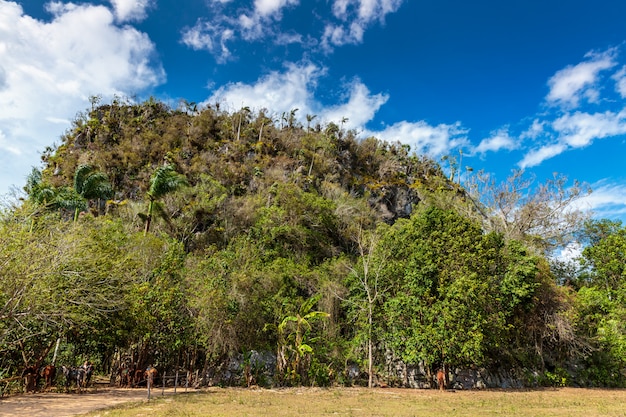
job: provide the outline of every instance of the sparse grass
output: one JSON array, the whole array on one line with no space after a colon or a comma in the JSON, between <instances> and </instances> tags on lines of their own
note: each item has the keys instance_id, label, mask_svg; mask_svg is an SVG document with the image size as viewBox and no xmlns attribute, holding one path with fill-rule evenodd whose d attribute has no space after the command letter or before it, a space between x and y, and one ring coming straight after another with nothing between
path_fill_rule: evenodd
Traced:
<instances>
[{"instance_id":1,"label":"sparse grass","mask_svg":"<svg viewBox=\"0 0 626 417\"><path fill-rule=\"evenodd\" d=\"M455 391L440 392L432 390L343 388L323 389L312 388L259 390L210 388L201 392L158 398L149 402L130 404L122 407L91 413L90 417L173 416L183 417L202 416L228 417L251 416L355 416L363 417L386 416L400 417L437 415L442 416L503 416L598 417L617 416L626 417L626 390L575 389L571 388L524 391Z\"/></svg>"}]
</instances>

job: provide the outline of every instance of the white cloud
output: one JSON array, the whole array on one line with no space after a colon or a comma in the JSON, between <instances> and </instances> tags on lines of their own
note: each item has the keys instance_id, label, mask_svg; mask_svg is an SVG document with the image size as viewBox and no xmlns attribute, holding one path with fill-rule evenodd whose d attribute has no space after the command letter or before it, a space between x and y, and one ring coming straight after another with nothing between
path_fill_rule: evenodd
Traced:
<instances>
[{"instance_id":1,"label":"white cloud","mask_svg":"<svg viewBox=\"0 0 626 417\"><path fill-rule=\"evenodd\" d=\"M365 32L375 22L383 23L387 15L397 11L405 0L334 0L331 5L332 12L327 20L322 22L323 30L318 33L299 33L292 29L285 33L281 27L285 12L289 9L294 9L301 6L311 8L310 1L301 5L299 0L255 0L246 6L227 0L211 0L210 3L211 17L200 17L194 27L182 31L182 43L196 50L205 49L218 57L218 62L223 63L232 57L226 41L243 40L249 42L256 42L262 40L271 40L274 44L281 45L298 43L312 50L330 52L333 48L341 45L362 43ZM229 31L227 39L220 35Z\"/></svg>"},{"instance_id":2,"label":"white cloud","mask_svg":"<svg viewBox=\"0 0 626 417\"><path fill-rule=\"evenodd\" d=\"M615 80L616 84L616 91L620 94L621 98L626 98L626 66L623 66L618 72L614 74L612 78Z\"/></svg>"},{"instance_id":3,"label":"white cloud","mask_svg":"<svg viewBox=\"0 0 626 417\"><path fill-rule=\"evenodd\" d=\"M239 82L225 85L216 90L203 104L223 103L234 110L238 110L242 105L255 109L267 108L277 112L288 112L298 107L300 114L314 113L318 106L313 98L313 94L319 77L324 74L325 70L309 63L305 64L287 64L285 73L274 71L261 78L254 84L247 84Z\"/></svg>"},{"instance_id":4,"label":"white cloud","mask_svg":"<svg viewBox=\"0 0 626 417\"><path fill-rule=\"evenodd\" d=\"M527 153L519 163L520 168L524 169L530 167L536 166L540 164L544 161L558 155L563 152L567 149L566 145L561 143L557 143L541 147L537 149L534 149Z\"/></svg>"},{"instance_id":5,"label":"white cloud","mask_svg":"<svg viewBox=\"0 0 626 417\"><path fill-rule=\"evenodd\" d=\"M0 1L0 102L0 173L0 190L7 190L11 183L21 186L31 167L38 164L38 153L57 140L68 126L58 121L74 119L77 110L87 108L89 95L101 94L105 98L115 95L130 95L163 82L165 78L163 69L153 61L154 46L146 35L129 26L119 27L115 25L113 11L103 6L50 3L45 8L53 15L50 21L37 20L24 14L21 6L14 2Z\"/></svg>"},{"instance_id":6,"label":"white cloud","mask_svg":"<svg viewBox=\"0 0 626 417\"><path fill-rule=\"evenodd\" d=\"M386 16L390 13L396 12L402 4L404 0L334 0L332 7L332 14L340 21L336 23L332 22L327 23L322 36L321 44L323 48L329 51L334 47L349 44L357 44L362 42L365 30L376 21L383 23Z\"/></svg>"},{"instance_id":7,"label":"white cloud","mask_svg":"<svg viewBox=\"0 0 626 417\"><path fill-rule=\"evenodd\" d=\"M339 121L347 119L343 127L350 128L362 128L372 119L381 106L387 102L389 96L382 94L371 95L369 89L357 79L352 82L348 87L347 102L342 104L325 108L321 113L321 119L331 121Z\"/></svg>"},{"instance_id":8,"label":"white cloud","mask_svg":"<svg viewBox=\"0 0 626 417\"><path fill-rule=\"evenodd\" d=\"M289 112L294 109L298 109L297 117L303 122L307 114L318 115L317 120L323 123L333 122L339 123L344 119L343 127L348 128L362 129L374 116L381 106L387 101L388 97L383 94L372 94L366 86L357 79L355 79L341 87L345 90L339 104L327 106L318 101L315 96L318 80L326 74L326 69L310 63L295 64L291 63L286 65L286 70L282 72L274 71L259 79L254 84L234 83L219 87L203 105L220 103L235 111L244 105L256 110L266 108L278 113Z\"/></svg>"},{"instance_id":9,"label":"white cloud","mask_svg":"<svg viewBox=\"0 0 626 417\"><path fill-rule=\"evenodd\" d=\"M482 140L478 146L473 150L478 153L483 154L487 152L496 152L502 149L511 150L518 148L519 146L516 140L510 136L507 128L503 128L491 133L493 134L490 137Z\"/></svg>"},{"instance_id":10,"label":"white cloud","mask_svg":"<svg viewBox=\"0 0 626 417\"><path fill-rule=\"evenodd\" d=\"M253 9L245 12L239 15L238 21L240 25L239 29L241 33L242 38L246 40L251 41L269 37L275 38L280 37L280 33L274 23L282 20L282 13L285 8L297 6L300 0L255 0Z\"/></svg>"},{"instance_id":11,"label":"white cloud","mask_svg":"<svg viewBox=\"0 0 626 417\"><path fill-rule=\"evenodd\" d=\"M344 21L348 21L355 17L360 21L367 23L377 20L384 21L385 16L390 13L397 11L403 2L403 0L334 0L332 7L332 11L335 17Z\"/></svg>"},{"instance_id":12,"label":"white cloud","mask_svg":"<svg viewBox=\"0 0 626 417\"><path fill-rule=\"evenodd\" d=\"M618 218L623 217L626 213L626 184L612 181L605 179L594 183L591 187L592 193L580 199L578 203L580 209L589 210L598 218Z\"/></svg>"},{"instance_id":13,"label":"white cloud","mask_svg":"<svg viewBox=\"0 0 626 417\"><path fill-rule=\"evenodd\" d=\"M199 20L193 27L184 29L182 32L182 37L181 42L195 50L201 50L205 49L213 52L215 45L214 39L216 36L214 28L206 22Z\"/></svg>"},{"instance_id":14,"label":"white cloud","mask_svg":"<svg viewBox=\"0 0 626 417\"><path fill-rule=\"evenodd\" d=\"M532 139L536 139L545 132L545 128L546 122L535 119L530 127L520 135L520 139L524 139L528 138Z\"/></svg>"},{"instance_id":15,"label":"white cloud","mask_svg":"<svg viewBox=\"0 0 626 417\"><path fill-rule=\"evenodd\" d=\"M299 2L299 0L254 0L254 6L255 14L266 17L267 16L279 14L282 10L284 8L288 6L297 5Z\"/></svg>"},{"instance_id":16,"label":"white cloud","mask_svg":"<svg viewBox=\"0 0 626 417\"><path fill-rule=\"evenodd\" d=\"M552 125L553 129L559 134L559 140L563 143L572 148L578 148L587 146L594 140L622 134L626 133L626 109L618 113L609 112L590 114L589 113L577 112L573 114L567 114L555 120Z\"/></svg>"},{"instance_id":17,"label":"white cloud","mask_svg":"<svg viewBox=\"0 0 626 417\"><path fill-rule=\"evenodd\" d=\"M579 257L582 255L583 247L579 242L570 242L562 249L556 254L555 259L566 263L577 264Z\"/></svg>"},{"instance_id":18,"label":"white cloud","mask_svg":"<svg viewBox=\"0 0 626 417\"><path fill-rule=\"evenodd\" d=\"M548 143L543 146L534 149L527 153L519 164L521 168L533 167L568 150L589 146L594 140L626 134L626 108L618 113L608 111L601 113L591 113L581 112L567 113L551 122L541 122L542 128L541 133L545 133L545 129L549 126L551 130L550 140L554 136L554 142ZM539 127L531 127L529 131L533 131Z\"/></svg>"},{"instance_id":19,"label":"white cloud","mask_svg":"<svg viewBox=\"0 0 626 417\"><path fill-rule=\"evenodd\" d=\"M0 150L7 152L8 152L14 156L19 156L23 153L22 152L19 148L12 145L11 141L8 140L8 139L2 130L0 130Z\"/></svg>"},{"instance_id":20,"label":"white cloud","mask_svg":"<svg viewBox=\"0 0 626 417\"><path fill-rule=\"evenodd\" d=\"M223 26L213 24L199 19L194 26L183 30L181 42L195 50L207 50L215 55L218 63L223 63L227 61L231 58L232 54L227 44L230 40L234 38L235 34L233 30Z\"/></svg>"},{"instance_id":21,"label":"white cloud","mask_svg":"<svg viewBox=\"0 0 626 417\"><path fill-rule=\"evenodd\" d=\"M463 128L460 123L450 124L441 124L433 126L424 121L411 122L403 121L394 124L381 131L367 131L363 133L369 136L374 136L390 143L396 142L400 142L411 146L411 152L428 155L434 158L449 154L452 149L458 148L468 145L467 136L468 130Z\"/></svg>"},{"instance_id":22,"label":"white cloud","mask_svg":"<svg viewBox=\"0 0 626 417\"><path fill-rule=\"evenodd\" d=\"M596 84L601 71L609 69L616 65L615 59L616 51L615 47L604 52L598 53L589 52L586 56L588 60L573 66L569 66L557 72L548 82L550 89L546 99L550 105L558 105L567 108L576 108L584 97L590 102L597 102L599 95Z\"/></svg>"},{"instance_id":23,"label":"white cloud","mask_svg":"<svg viewBox=\"0 0 626 417\"><path fill-rule=\"evenodd\" d=\"M291 32L293 33L280 33L276 35L276 37L275 41L277 45L301 44L305 43L304 42L302 36L302 35L295 33Z\"/></svg>"},{"instance_id":24,"label":"white cloud","mask_svg":"<svg viewBox=\"0 0 626 417\"><path fill-rule=\"evenodd\" d=\"M141 21L145 19L147 15L147 10L152 4L152 0L110 0L111 4L113 5L115 16L118 22Z\"/></svg>"}]
</instances>

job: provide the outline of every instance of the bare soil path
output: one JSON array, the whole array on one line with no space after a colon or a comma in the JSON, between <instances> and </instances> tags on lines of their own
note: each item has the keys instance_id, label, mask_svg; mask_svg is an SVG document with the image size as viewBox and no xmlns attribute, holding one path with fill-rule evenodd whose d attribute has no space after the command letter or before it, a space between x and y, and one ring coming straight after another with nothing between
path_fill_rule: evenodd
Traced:
<instances>
[{"instance_id":1,"label":"bare soil path","mask_svg":"<svg viewBox=\"0 0 626 417\"><path fill-rule=\"evenodd\" d=\"M147 389L111 388L100 388L79 394L71 393L42 392L5 397L0 398L0 417L60 417L73 416L133 401L147 401ZM169 388L164 391L159 387L151 391L151 398L164 396L174 395L174 388ZM177 393L185 392L184 389L178 388Z\"/></svg>"}]
</instances>

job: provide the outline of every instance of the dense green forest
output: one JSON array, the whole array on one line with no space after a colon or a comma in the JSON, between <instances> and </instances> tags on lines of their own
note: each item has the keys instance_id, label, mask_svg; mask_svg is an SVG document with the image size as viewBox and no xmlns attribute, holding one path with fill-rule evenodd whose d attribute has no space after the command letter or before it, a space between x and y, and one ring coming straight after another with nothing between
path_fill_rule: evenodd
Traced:
<instances>
[{"instance_id":1,"label":"dense green forest","mask_svg":"<svg viewBox=\"0 0 626 417\"><path fill-rule=\"evenodd\" d=\"M163 372L179 369L198 373L200 383L246 384L246 376L259 385L407 384L389 365L400 363L422 369L426 379L434 369L480 369L485 373L508 372L527 385L625 386L626 380L626 229L617 221L590 219L573 204L589 190L558 175L541 185L520 171L501 183L462 165L462 154L437 161L412 153L408 145L358 137L339 123L319 124L313 114L300 118L297 109L276 116L268 110L228 112L214 106L203 108L184 102L175 109L152 98L140 104L120 98L104 105L94 96L91 108L79 113L58 144L42 152L42 169L34 168L24 184L24 198L2 209L0 229L0 378L19 374L26 365L94 363L98 373L114 375L125 360L144 367L151 363ZM574 262L559 261L558 250L576 241L585 249ZM234 358L239 361L241 373L219 380ZM266 372L252 354L271 356L271 372Z\"/></svg>"}]
</instances>

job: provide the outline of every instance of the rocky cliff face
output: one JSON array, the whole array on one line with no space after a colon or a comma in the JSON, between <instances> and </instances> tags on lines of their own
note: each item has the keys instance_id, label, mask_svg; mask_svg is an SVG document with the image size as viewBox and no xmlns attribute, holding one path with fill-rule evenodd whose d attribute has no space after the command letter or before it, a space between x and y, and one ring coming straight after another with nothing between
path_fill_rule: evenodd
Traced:
<instances>
[{"instance_id":1,"label":"rocky cliff face","mask_svg":"<svg viewBox=\"0 0 626 417\"><path fill-rule=\"evenodd\" d=\"M271 352L261 352L253 351L246 357L241 354L226 361L218 366L207 369L202 381L202 385L216 385L239 386L250 384L264 386L273 386L275 379L276 355ZM446 389L465 390L495 388L503 389L522 388L529 386L528 379L514 370L487 371L481 368L457 368L446 370ZM384 386L420 389L437 389L435 374L422 363L415 365L408 365L387 355L384 374L376 375L375 386ZM367 374L354 364L346 366L342 379L346 385L367 385Z\"/></svg>"},{"instance_id":2,"label":"rocky cliff face","mask_svg":"<svg viewBox=\"0 0 626 417\"><path fill-rule=\"evenodd\" d=\"M388 187L384 187L376 193L371 196L368 201L371 207L375 208L385 222L391 224L400 218L409 218L414 208L420 201L418 194L414 191L405 186L392 186Z\"/></svg>"}]
</instances>

